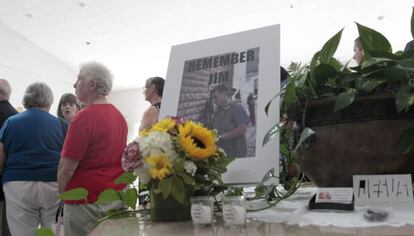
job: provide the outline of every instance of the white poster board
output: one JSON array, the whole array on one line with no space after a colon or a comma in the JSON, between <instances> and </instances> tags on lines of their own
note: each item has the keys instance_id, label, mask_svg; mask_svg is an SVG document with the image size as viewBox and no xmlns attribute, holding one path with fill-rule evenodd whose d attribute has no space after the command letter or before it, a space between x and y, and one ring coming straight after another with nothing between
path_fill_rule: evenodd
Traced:
<instances>
[{"instance_id":1,"label":"white poster board","mask_svg":"<svg viewBox=\"0 0 414 236\"><path fill-rule=\"evenodd\" d=\"M177 116L205 123L212 121L217 123L216 113L217 105L213 103L211 90L219 84L224 84L232 91L229 95L233 103L238 103L244 108L249 120L245 135L247 146L245 156L239 157L229 165L227 173L223 177L224 182L228 184L247 184L260 182L265 173L271 168L275 168L274 172L278 174L279 160L279 141L278 137L271 140L264 146L262 145L265 134L273 125L279 123L279 100L274 100L267 116L264 110L265 106L280 89L280 25L274 25L266 27L205 40L174 46L171 50L160 114L160 119L169 116Z\"/></svg>"},{"instance_id":2,"label":"white poster board","mask_svg":"<svg viewBox=\"0 0 414 236\"><path fill-rule=\"evenodd\" d=\"M412 182L411 174L401 174L397 175L353 175L353 188L355 199L355 204L360 205L377 205L382 204L397 205L414 206Z\"/></svg>"}]
</instances>

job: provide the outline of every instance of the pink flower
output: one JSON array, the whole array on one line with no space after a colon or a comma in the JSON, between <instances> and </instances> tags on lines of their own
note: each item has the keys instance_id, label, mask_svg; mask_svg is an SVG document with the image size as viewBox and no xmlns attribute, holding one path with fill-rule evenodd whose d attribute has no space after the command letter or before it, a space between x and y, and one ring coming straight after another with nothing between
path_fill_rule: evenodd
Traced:
<instances>
[{"instance_id":1,"label":"pink flower","mask_svg":"<svg viewBox=\"0 0 414 236\"><path fill-rule=\"evenodd\" d=\"M177 125L180 125L184 123L185 121L185 119L181 117L171 116L168 117L172 119L173 119Z\"/></svg>"},{"instance_id":2,"label":"pink flower","mask_svg":"<svg viewBox=\"0 0 414 236\"><path fill-rule=\"evenodd\" d=\"M140 153L139 144L135 141L128 144L123 153L122 158L122 168L126 171L132 171L139 167L143 163L140 161L141 157Z\"/></svg>"}]
</instances>

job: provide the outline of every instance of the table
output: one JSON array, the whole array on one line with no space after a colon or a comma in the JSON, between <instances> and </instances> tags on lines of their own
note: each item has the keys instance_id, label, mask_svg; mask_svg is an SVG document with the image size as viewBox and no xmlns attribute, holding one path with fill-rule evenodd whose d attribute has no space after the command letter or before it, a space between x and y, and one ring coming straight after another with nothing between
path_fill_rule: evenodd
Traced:
<instances>
[{"instance_id":1,"label":"table","mask_svg":"<svg viewBox=\"0 0 414 236\"><path fill-rule=\"evenodd\" d=\"M223 223L220 219L214 226L206 227L197 227L193 226L191 221L181 222L176 222L154 223L147 219L125 218L121 219L109 220L102 223L89 234L89 236L150 236L167 235L188 236L192 235L203 236L231 236L256 235L265 236L269 235L286 236L326 236L324 235L341 236L357 235L366 236L370 235L380 236L384 235L395 236L410 236L414 235L414 226L392 227L349 228L327 227L323 227L309 226L303 227L288 225L285 223L266 223L254 221L248 221L245 227L231 228L223 226Z\"/></svg>"},{"instance_id":2,"label":"table","mask_svg":"<svg viewBox=\"0 0 414 236\"><path fill-rule=\"evenodd\" d=\"M414 223L409 224L398 224L399 217L394 217L394 222L390 220L389 225L377 225L373 224L368 227L349 227L326 225L326 218L324 224L303 224L291 223L300 217L296 217L301 214L300 210L303 210L316 188L302 188L293 195L271 209L254 213L248 213L247 224L243 226L230 228L224 225L221 216L216 216L216 221L214 225L206 227L193 226L192 221L180 222L151 222L148 215L139 215L135 218L131 218L111 219L103 222L90 233L89 236L136 236L148 236L167 235L188 236L192 235L203 236L221 236L258 235L265 236L269 235L286 236L323 236L327 235L340 236L358 235L365 236L371 235L380 236L384 235L395 236L414 236ZM414 218L414 210L409 210L405 212L405 218ZM334 217L345 217L340 213L332 213L328 213ZM360 212L355 212L355 217L360 216ZM288 219L295 215L295 220ZM324 214L325 218L329 214ZM395 219L398 219L396 225ZM414 222L414 220L409 221Z\"/></svg>"}]
</instances>

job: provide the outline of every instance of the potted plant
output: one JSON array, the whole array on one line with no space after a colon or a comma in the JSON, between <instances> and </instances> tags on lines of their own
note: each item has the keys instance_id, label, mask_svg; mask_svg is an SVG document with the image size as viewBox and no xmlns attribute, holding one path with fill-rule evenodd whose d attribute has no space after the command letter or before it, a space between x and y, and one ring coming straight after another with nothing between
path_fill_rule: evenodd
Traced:
<instances>
[{"instance_id":1,"label":"potted plant","mask_svg":"<svg viewBox=\"0 0 414 236\"><path fill-rule=\"evenodd\" d=\"M319 186L352 186L352 175L359 174L379 174L414 173L414 50L405 52L399 51L393 53L389 41L379 32L357 23L359 34L365 54L361 66L350 68L343 66L333 57L341 38L342 30L329 39L320 50L313 57L310 64L302 66L297 64L291 66L292 73L286 86L281 91L281 113L287 115L287 120L275 125L266 135L264 143L282 130L281 141L281 152L287 156L292 155L301 168L301 170ZM287 129L288 123L295 122L296 130ZM414 10L411 22L411 30L414 38ZM266 107L266 112L269 107L270 102ZM293 135L299 131L300 135Z\"/></svg>"},{"instance_id":2,"label":"potted plant","mask_svg":"<svg viewBox=\"0 0 414 236\"><path fill-rule=\"evenodd\" d=\"M127 171L125 176L138 176L142 182L147 185L150 191L151 217L152 221L178 221L190 219L190 198L194 195L204 195L213 196L222 190L223 183L220 176L226 171L226 167L233 159L227 158L223 150L216 145L216 132L205 127L201 124L189 120L185 121L179 118L169 117L163 119L147 130L143 131L137 139L128 145L124 153L122 162L123 168ZM127 200L123 202L134 209L134 204L129 205ZM135 178L131 178L127 183L132 183ZM121 193L120 200L124 200Z\"/></svg>"}]
</instances>

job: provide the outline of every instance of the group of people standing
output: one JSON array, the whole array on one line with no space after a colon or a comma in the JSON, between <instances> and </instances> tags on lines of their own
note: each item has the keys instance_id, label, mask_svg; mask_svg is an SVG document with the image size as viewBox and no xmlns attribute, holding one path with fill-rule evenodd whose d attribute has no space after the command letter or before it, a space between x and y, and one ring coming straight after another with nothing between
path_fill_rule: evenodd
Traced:
<instances>
[{"instance_id":1,"label":"group of people standing","mask_svg":"<svg viewBox=\"0 0 414 236\"><path fill-rule=\"evenodd\" d=\"M2 185L0 189L0 222L2 235L8 235L9 230L13 236L33 235L39 225L49 227L55 223L56 212L60 202L57 196L65 191L80 187L88 190L87 200L64 201L64 234L70 236L85 236L90 229L108 210L123 208L121 201L103 205L95 203L100 193L107 189L123 190L127 187L123 184L115 184L114 180L122 174L121 157L127 141L127 124L121 112L107 100L107 96L111 92L113 80L111 73L103 64L92 62L82 65L74 85L76 94L64 94L60 100L56 117L49 113L54 100L53 93L48 84L37 82L28 86L23 97L23 104L26 110L19 114L9 102L11 87L7 80L0 78L0 169ZM211 101L217 106L214 111L213 127L218 131L218 144L230 155L237 157L246 157L246 140L245 133L249 122L255 126L255 98L251 93L247 99L250 116L240 103L231 101L229 89L225 84L219 84L211 90ZM148 128L157 123L165 80L157 76L147 80L143 91L145 99L152 104L144 113L141 123L140 130ZM357 38L354 49L354 58L358 64L362 64L363 52L361 42Z\"/></svg>"},{"instance_id":2,"label":"group of people standing","mask_svg":"<svg viewBox=\"0 0 414 236\"><path fill-rule=\"evenodd\" d=\"M68 125L49 113L50 108L53 102L53 96L52 91L45 83L33 83L26 90L23 99L23 104L27 111L10 116L2 125L0 132L0 170L2 170L2 182L5 199L7 223L12 235L32 235L39 224L47 226L53 223L57 207L59 203L56 178L57 169L59 162L60 154L64 139L65 131Z\"/></svg>"},{"instance_id":3,"label":"group of people standing","mask_svg":"<svg viewBox=\"0 0 414 236\"><path fill-rule=\"evenodd\" d=\"M12 90L6 80L0 80L0 118L3 123L0 132L0 166L5 200L7 223L12 236L33 235L39 225L49 227L55 223L55 217L59 204L58 195L67 190L80 187L88 189L88 196L86 200L74 201L65 201L64 208L64 234L74 236L85 236L90 229L108 210L122 208L123 204L119 202L103 205L94 204L102 191L111 188L117 190L123 190L126 186L122 184L115 184L114 180L123 174L121 163L121 156L126 144L127 132L127 124L121 112L107 100L107 96L112 88L112 76L109 70L102 64L93 62L82 65L74 87L77 95L64 94L59 102L58 113L58 118L48 113L53 102L53 93L49 86L44 83L34 83L28 86L23 97L24 112L17 113L8 101ZM3 227L2 231L7 231L7 227Z\"/></svg>"}]
</instances>

